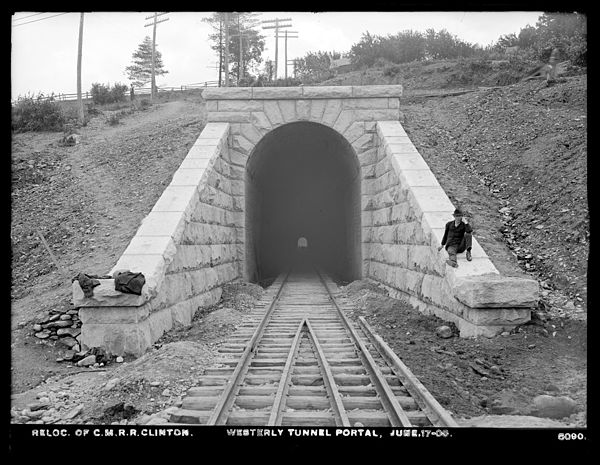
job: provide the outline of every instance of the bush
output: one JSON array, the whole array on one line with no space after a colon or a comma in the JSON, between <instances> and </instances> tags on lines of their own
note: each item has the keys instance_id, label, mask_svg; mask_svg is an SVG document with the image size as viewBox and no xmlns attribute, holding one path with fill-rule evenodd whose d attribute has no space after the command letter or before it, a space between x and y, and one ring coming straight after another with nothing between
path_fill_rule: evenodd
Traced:
<instances>
[{"instance_id":1,"label":"bush","mask_svg":"<svg viewBox=\"0 0 600 465\"><path fill-rule=\"evenodd\" d=\"M384 67L383 74L385 76L395 77L401 71L401 67L398 65L389 65Z\"/></svg>"},{"instance_id":2,"label":"bush","mask_svg":"<svg viewBox=\"0 0 600 465\"><path fill-rule=\"evenodd\" d=\"M111 116L106 119L108 120L106 120L109 125L114 126L118 125L120 122L119 115L116 114L112 114Z\"/></svg>"},{"instance_id":3,"label":"bush","mask_svg":"<svg viewBox=\"0 0 600 465\"><path fill-rule=\"evenodd\" d=\"M100 105L112 103L122 102L126 100L126 93L128 89L127 85L118 83L115 83L112 88L107 85L96 83L92 83L91 93L93 102Z\"/></svg>"},{"instance_id":4,"label":"bush","mask_svg":"<svg viewBox=\"0 0 600 465\"><path fill-rule=\"evenodd\" d=\"M62 131L65 122L65 118L58 103L54 101L53 96L47 97L40 93L37 97L30 96L22 97L20 96L12 109L12 130L16 132L39 131Z\"/></svg>"},{"instance_id":5,"label":"bush","mask_svg":"<svg viewBox=\"0 0 600 465\"><path fill-rule=\"evenodd\" d=\"M145 109L149 107L150 107L151 104L149 100L147 99L143 99L140 101L140 105L141 109Z\"/></svg>"}]
</instances>

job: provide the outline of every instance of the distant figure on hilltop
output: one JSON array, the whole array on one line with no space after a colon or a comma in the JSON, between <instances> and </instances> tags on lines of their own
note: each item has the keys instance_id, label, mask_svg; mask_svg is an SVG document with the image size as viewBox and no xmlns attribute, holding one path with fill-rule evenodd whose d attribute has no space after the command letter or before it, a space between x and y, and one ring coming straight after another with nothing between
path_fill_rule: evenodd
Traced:
<instances>
[{"instance_id":1,"label":"distant figure on hilltop","mask_svg":"<svg viewBox=\"0 0 600 465\"><path fill-rule=\"evenodd\" d=\"M454 220L447 223L445 227L445 231L441 245L438 249L439 252L445 246L450 258L445 262L452 267L458 267L457 258L457 254L466 251L466 257L468 261L472 260L471 252L472 244L472 228L465 217L463 223L463 212L459 209L455 209L453 214Z\"/></svg>"},{"instance_id":2,"label":"distant figure on hilltop","mask_svg":"<svg viewBox=\"0 0 600 465\"><path fill-rule=\"evenodd\" d=\"M130 90L130 101L133 102L135 97L134 85L132 84L131 83Z\"/></svg>"}]
</instances>

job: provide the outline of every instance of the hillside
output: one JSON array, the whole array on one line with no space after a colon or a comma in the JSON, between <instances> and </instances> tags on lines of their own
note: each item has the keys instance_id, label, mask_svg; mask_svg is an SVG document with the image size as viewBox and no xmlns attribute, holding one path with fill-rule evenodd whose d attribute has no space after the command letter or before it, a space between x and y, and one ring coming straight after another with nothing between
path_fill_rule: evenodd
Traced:
<instances>
[{"instance_id":1,"label":"hillside","mask_svg":"<svg viewBox=\"0 0 600 465\"><path fill-rule=\"evenodd\" d=\"M464 63L440 62L402 66L395 76L384 76L382 68L340 75L326 85L403 83L407 91L401 102L402 124L452 200L472 214L476 237L501 272L510 275L526 274L540 280L544 295L533 321L507 336L476 342L454 338L439 342L433 332L437 319L416 315L396 303L384 302L389 312L375 312L383 297L360 293L361 282L347 286L372 324L437 398L460 417L490 413L490 396L509 390L533 396L552 386L552 392L572 397L585 413L587 394L587 264L589 245L589 220L587 190L587 75L566 76L548 87L543 81L532 81L495 88L478 88L516 82L516 77L506 78ZM102 112L80 131L81 143L74 146L60 145L61 133L15 133L12 142L12 290L12 391L22 404L50 386L67 385L75 400L84 402L80 391L87 389L93 394L98 385L114 377L135 377L151 382L145 367L157 358L168 361L169 374L159 373L161 364L156 364L152 376L171 381L170 390L179 393L191 384L190 369L195 378L209 362L211 349L231 332L240 317L223 302L200 315L191 329L172 333L139 361L120 368L108 364L91 385L76 381L68 364L53 362L66 351L53 340L36 340L31 327L42 315L70 308L70 277L80 271L103 274L109 271L163 190L203 127L205 111L202 100L182 95L179 100L161 102L144 111L125 112L117 126L107 124L112 112ZM502 367L505 380L484 379L448 353L460 354L460 360L487 359ZM137 396L127 394L138 410L151 414L177 402L176 396L155 402L145 384ZM61 274L35 234L40 228L66 274ZM92 406L80 421L90 420L104 404ZM569 421L585 424L585 414ZM129 384L118 393L134 392ZM456 95L442 96L449 89Z\"/></svg>"}]
</instances>

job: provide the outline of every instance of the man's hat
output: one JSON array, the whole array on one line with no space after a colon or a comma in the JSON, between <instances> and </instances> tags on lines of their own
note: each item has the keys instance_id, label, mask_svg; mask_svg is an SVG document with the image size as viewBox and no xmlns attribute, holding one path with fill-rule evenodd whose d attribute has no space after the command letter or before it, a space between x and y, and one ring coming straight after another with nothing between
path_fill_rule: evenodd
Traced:
<instances>
[{"instance_id":1,"label":"man's hat","mask_svg":"<svg viewBox=\"0 0 600 465\"><path fill-rule=\"evenodd\" d=\"M453 216L464 216L462 211L460 209L456 208L453 214Z\"/></svg>"}]
</instances>

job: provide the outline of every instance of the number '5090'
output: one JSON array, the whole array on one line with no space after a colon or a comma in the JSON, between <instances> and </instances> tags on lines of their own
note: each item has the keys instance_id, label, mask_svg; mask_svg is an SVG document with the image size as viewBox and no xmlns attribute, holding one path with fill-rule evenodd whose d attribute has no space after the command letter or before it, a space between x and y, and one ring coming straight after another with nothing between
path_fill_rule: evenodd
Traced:
<instances>
[{"instance_id":1,"label":"number '5090'","mask_svg":"<svg viewBox=\"0 0 600 465\"><path fill-rule=\"evenodd\" d=\"M558 440L581 440L585 439L585 437L583 433L558 433Z\"/></svg>"}]
</instances>

